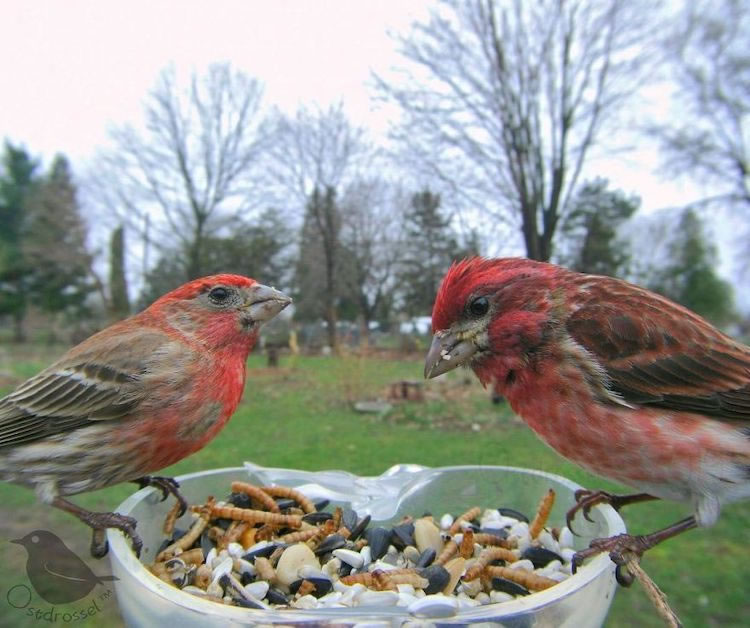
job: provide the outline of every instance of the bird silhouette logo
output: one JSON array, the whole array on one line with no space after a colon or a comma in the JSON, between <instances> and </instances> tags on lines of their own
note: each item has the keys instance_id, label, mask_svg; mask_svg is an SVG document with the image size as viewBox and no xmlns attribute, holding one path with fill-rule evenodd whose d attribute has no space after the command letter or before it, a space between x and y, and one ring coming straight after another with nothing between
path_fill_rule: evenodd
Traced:
<instances>
[{"instance_id":1,"label":"bird silhouette logo","mask_svg":"<svg viewBox=\"0 0 750 628\"><path fill-rule=\"evenodd\" d=\"M81 558L69 549L61 539L51 532L43 530L34 530L22 538L10 540L12 542L24 546L28 554L26 569L29 580L40 597L50 604L62 604L76 601L84 597L97 585L109 581L119 580L114 576L97 576Z\"/></svg>"}]
</instances>

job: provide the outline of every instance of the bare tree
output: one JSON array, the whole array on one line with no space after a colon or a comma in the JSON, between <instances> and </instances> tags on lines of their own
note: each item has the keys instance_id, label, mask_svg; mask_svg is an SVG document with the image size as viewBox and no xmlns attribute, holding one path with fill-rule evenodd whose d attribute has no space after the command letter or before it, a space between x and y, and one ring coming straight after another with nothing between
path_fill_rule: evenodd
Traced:
<instances>
[{"instance_id":1,"label":"bare tree","mask_svg":"<svg viewBox=\"0 0 750 628\"><path fill-rule=\"evenodd\" d=\"M411 33L398 39L407 65L393 78L374 77L381 96L400 105L403 117L393 134L415 166L425 174L440 181L467 206L483 208L482 212L521 231L528 257L549 260L556 228L566 212L586 158L605 126L643 78L644 40L657 25L653 3L613 0L539 0L471 0L455 2L443 1L432 13L429 22L415 24Z\"/></svg>"},{"instance_id":2,"label":"bare tree","mask_svg":"<svg viewBox=\"0 0 750 628\"><path fill-rule=\"evenodd\" d=\"M345 268L342 273L345 289L356 306L360 325L360 337L363 345L369 344L369 327L379 314L389 309L395 288L394 275L401 256L401 246L403 222L403 208L406 202L400 189L380 176L367 179L361 179L350 184L343 193L341 202L342 228L341 238L344 251Z\"/></svg>"},{"instance_id":3,"label":"bare tree","mask_svg":"<svg viewBox=\"0 0 750 628\"><path fill-rule=\"evenodd\" d=\"M750 6L742 0L722 0L718 2L689 2L666 43L677 87L675 100L679 115L673 115L668 123L656 126L651 129L661 141L666 169L672 174L692 174L704 183L717 186L719 192L703 202L719 202L722 206L741 207L746 214L750 209L750 86Z\"/></svg>"},{"instance_id":4,"label":"bare tree","mask_svg":"<svg viewBox=\"0 0 750 628\"><path fill-rule=\"evenodd\" d=\"M289 117L277 112L273 126L273 141L269 147L266 171L280 198L292 199L294 209L305 215L302 236L315 242L301 241L300 248L319 247L322 260L317 266L304 262L305 281L298 281L301 291L317 284L322 287L322 294L316 294L317 302L324 304L323 313L326 321L330 346L336 351L338 344L336 330L338 300L342 283L340 277L342 271L340 238L341 222L338 199L344 186L358 178L372 156L372 149L365 139L363 129L351 125L340 104L324 110L299 109L295 117ZM323 275L318 282L309 275L316 272Z\"/></svg>"},{"instance_id":5,"label":"bare tree","mask_svg":"<svg viewBox=\"0 0 750 628\"><path fill-rule=\"evenodd\" d=\"M113 148L101 156L94 174L96 188L105 201L114 204L129 228L141 234L146 249L151 241L175 245L183 253L187 279L201 275L201 252L205 239L251 208L252 193L249 176L260 155L265 133L259 111L262 93L261 85L255 80L225 64L210 65L205 75L193 74L188 86L183 90L173 69L164 70L146 102L144 127L142 132L129 124L112 130Z\"/></svg>"}]
</instances>

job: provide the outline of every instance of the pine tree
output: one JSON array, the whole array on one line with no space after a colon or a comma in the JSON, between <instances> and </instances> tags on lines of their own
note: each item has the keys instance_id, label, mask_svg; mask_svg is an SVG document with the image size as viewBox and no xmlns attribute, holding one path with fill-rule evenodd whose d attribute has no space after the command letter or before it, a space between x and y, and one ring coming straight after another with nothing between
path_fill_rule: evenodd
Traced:
<instances>
[{"instance_id":1,"label":"pine tree","mask_svg":"<svg viewBox=\"0 0 750 628\"><path fill-rule=\"evenodd\" d=\"M734 318L733 295L731 285L719 277L715 270L717 255L715 247L707 241L701 219L694 210L688 208L682 214L675 234L668 247L669 261L656 275L650 287L719 325L724 325Z\"/></svg>"},{"instance_id":2,"label":"pine tree","mask_svg":"<svg viewBox=\"0 0 750 628\"><path fill-rule=\"evenodd\" d=\"M28 223L27 206L29 197L37 182L38 161L32 158L24 148L16 147L6 140L2 157L0 177L0 315L4 314L12 316L14 327L14 340L18 342L25 340L25 333L23 324L28 305L29 293L29 267L25 259L22 244Z\"/></svg>"},{"instance_id":3,"label":"pine tree","mask_svg":"<svg viewBox=\"0 0 750 628\"><path fill-rule=\"evenodd\" d=\"M399 274L403 295L405 311L412 316L429 315L441 280L453 260L460 255L456 237L451 227L451 220L442 214L440 206L441 200L439 195L426 189L412 196L410 210L406 216L405 250L404 261Z\"/></svg>"},{"instance_id":4,"label":"pine tree","mask_svg":"<svg viewBox=\"0 0 750 628\"><path fill-rule=\"evenodd\" d=\"M91 273L91 258L86 247L86 228L80 213L76 195L76 189L68 161L64 156L58 155L53 161L48 175L41 179L28 196L26 205L27 219L27 229L22 242L24 257L29 264L30 291L33 295L35 304L41 309L50 313L65 312L74 316L88 312L84 302L93 288Z\"/></svg>"},{"instance_id":5,"label":"pine tree","mask_svg":"<svg viewBox=\"0 0 750 628\"><path fill-rule=\"evenodd\" d=\"M609 276L627 276L630 259L629 245L617 236L621 225L637 211L641 201L636 197L628 197L620 190L612 191L607 189L608 181L600 178L584 184L574 199L573 208L562 227L561 232L566 253L560 256L560 262L576 271Z\"/></svg>"}]
</instances>

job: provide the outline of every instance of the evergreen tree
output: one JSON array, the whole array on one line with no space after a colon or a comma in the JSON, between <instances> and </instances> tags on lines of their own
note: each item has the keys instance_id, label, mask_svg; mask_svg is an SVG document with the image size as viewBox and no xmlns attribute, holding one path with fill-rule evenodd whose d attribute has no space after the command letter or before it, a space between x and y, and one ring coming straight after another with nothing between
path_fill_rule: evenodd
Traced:
<instances>
[{"instance_id":1,"label":"evergreen tree","mask_svg":"<svg viewBox=\"0 0 750 628\"><path fill-rule=\"evenodd\" d=\"M233 273L248 276L270 285L282 285L288 280L287 271L288 263L284 255L290 239L288 229L275 210L267 210L251 224L235 224L231 236L211 236L203 239L200 263L206 274ZM153 269L147 274L144 289L138 301L139 308L146 307L160 296L184 283L187 256L177 251L165 251Z\"/></svg>"},{"instance_id":2,"label":"evergreen tree","mask_svg":"<svg viewBox=\"0 0 750 628\"><path fill-rule=\"evenodd\" d=\"M29 277L30 291L37 306L50 313L65 312L74 316L86 313L85 300L92 290L91 259L86 247L86 227L80 214L69 164L65 156L57 155L53 161L48 175L40 180L28 196L26 206L28 225L22 243L25 259L29 265Z\"/></svg>"},{"instance_id":3,"label":"evergreen tree","mask_svg":"<svg viewBox=\"0 0 750 628\"><path fill-rule=\"evenodd\" d=\"M560 256L560 262L576 271L595 274L621 277L627 275L630 258L628 243L617 237L621 225L639 209L640 201L637 197L628 197L620 190L607 190L608 180L599 178L594 181L585 183L575 197L572 210L562 227L563 245L567 252Z\"/></svg>"},{"instance_id":4,"label":"evergreen tree","mask_svg":"<svg viewBox=\"0 0 750 628\"><path fill-rule=\"evenodd\" d=\"M456 237L450 225L450 219L442 214L440 206L440 196L426 189L412 196L410 209L405 217L406 223L404 249L404 260L399 274L405 310L410 316L429 315L441 280L453 260L457 257L462 257Z\"/></svg>"},{"instance_id":5,"label":"evergreen tree","mask_svg":"<svg viewBox=\"0 0 750 628\"><path fill-rule=\"evenodd\" d=\"M655 278L650 287L719 325L723 325L731 321L734 315L732 286L718 276L715 270L717 255L715 247L706 240L702 222L694 210L689 208L683 211L676 234L668 245L669 261L659 272L655 273Z\"/></svg>"},{"instance_id":6,"label":"evergreen tree","mask_svg":"<svg viewBox=\"0 0 750 628\"><path fill-rule=\"evenodd\" d=\"M6 140L2 157L0 176L0 314L11 315L14 325L14 340L22 342L25 338L23 323L28 304L29 267L25 259L22 244L28 225L27 207L28 199L37 181L38 160L32 158L25 149L13 145Z\"/></svg>"}]
</instances>

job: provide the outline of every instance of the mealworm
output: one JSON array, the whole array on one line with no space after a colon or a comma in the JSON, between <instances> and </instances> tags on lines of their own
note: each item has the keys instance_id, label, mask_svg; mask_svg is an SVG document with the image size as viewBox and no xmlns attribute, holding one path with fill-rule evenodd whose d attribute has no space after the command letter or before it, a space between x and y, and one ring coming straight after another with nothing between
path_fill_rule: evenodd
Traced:
<instances>
[{"instance_id":1,"label":"mealworm","mask_svg":"<svg viewBox=\"0 0 750 628\"><path fill-rule=\"evenodd\" d=\"M200 588L205 590L211 581L212 579L212 571L209 565L203 564L199 565L193 578L194 585Z\"/></svg>"},{"instance_id":2,"label":"mealworm","mask_svg":"<svg viewBox=\"0 0 750 628\"><path fill-rule=\"evenodd\" d=\"M318 530L317 528L311 528L309 529L296 531L281 536L277 539L284 543L292 544L306 541L317 534Z\"/></svg>"},{"instance_id":3,"label":"mealworm","mask_svg":"<svg viewBox=\"0 0 750 628\"><path fill-rule=\"evenodd\" d=\"M387 578L393 585L404 584L409 584L415 588L424 589L429 586L429 580L412 571L408 573L394 573L390 572L385 572Z\"/></svg>"},{"instance_id":4,"label":"mealworm","mask_svg":"<svg viewBox=\"0 0 750 628\"><path fill-rule=\"evenodd\" d=\"M472 557L474 553L474 534L472 529L466 529L463 534L463 537L459 547L459 553L462 558L468 559Z\"/></svg>"},{"instance_id":5,"label":"mealworm","mask_svg":"<svg viewBox=\"0 0 750 628\"><path fill-rule=\"evenodd\" d=\"M456 518L451 526L448 531L449 535L453 535L457 533L461 530L461 522L466 521L470 521L478 517L481 513L481 507L475 506Z\"/></svg>"},{"instance_id":6,"label":"mealworm","mask_svg":"<svg viewBox=\"0 0 750 628\"><path fill-rule=\"evenodd\" d=\"M163 531L166 536L171 536L174 530L175 524L180 512L182 504L177 500L167 514L163 526Z\"/></svg>"},{"instance_id":7,"label":"mealworm","mask_svg":"<svg viewBox=\"0 0 750 628\"><path fill-rule=\"evenodd\" d=\"M470 581L479 577L487 565L493 561L499 559L508 562L516 562L519 558L511 551L501 547L490 547L482 550L476 561L466 572L462 578L466 581Z\"/></svg>"},{"instance_id":8,"label":"mealworm","mask_svg":"<svg viewBox=\"0 0 750 628\"><path fill-rule=\"evenodd\" d=\"M442 565L454 556L458 551L458 546L454 541L449 540L445 545L441 552L434 561L434 563Z\"/></svg>"},{"instance_id":9,"label":"mealworm","mask_svg":"<svg viewBox=\"0 0 750 628\"><path fill-rule=\"evenodd\" d=\"M531 591L538 591L547 589L559 583L555 580L551 579L526 570L499 566L490 566L485 567L484 572L488 577L500 577L517 583L525 587Z\"/></svg>"},{"instance_id":10,"label":"mealworm","mask_svg":"<svg viewBox=\"0 0 750 628\"><path fill-rule=\"evenodd\" d=\"M159 553L156 558L157 562L163 561L172 557L177 549L184 551L193 545L200 536L208 524L209 518L207 511L204 510L185 535L184 535Z\"/></svg>"},{"instance_id":11,"label":"mealworm","mask_svg":"<svg viewBox=\"0 0 750 628\"><path fill-rule=\"evenodd\" d=\"M236 481L231 483L231 488L232 492L240 492L246 494L261 504L266 509L272 512L279 513L280 510L278 505L271 495L261 488L245 482Z\"/></svg>"},{"instance_id":12,"label":"mealworm","mask_svg":"<svg viewBox=\"0 0 750 628\"><path fill-rule=\"evenodd\" d=\"M555 500L555 494L554 490L550 489L540 502L536 513L529 527L529 534L532 539L535 539L543 529L547 521Z\"/></svg>"},{"instance_id":13,"label":"mealworm","mask_svg":"<svg viewBox=\"0 0 750 628\"><path fill-rule=\"evenodd\" d=\"M316 589L315 584L308 580L304 579L301 583L296 594L298 598L311 593Z\"/></svg>"},{"instance_id":14,"label":"mealworm","mask_svg":"<svg viewBox=\"0 0 750 628\"><path fill-rule=\"evenodd\" d=\"M373 572L366 572L354 574L340 578L340 582L346 585L362 584L369 588L377 590L393 590L397 588L384 574L383 570L377 570Z\"/></svg>"},{"instance_id":15,"label":"mealworm","mask_svg":"<svg viewBox=\"0 0 750 628\"><path fill-rule=\"evenodd\" d=\"M251 523L265 523L285 526L293 528L299 528L301 524L301 517L294 515L286 515L251 509L246 509L229 506L214 506L210 509L212 517L244 521Z\"/></svg>"},{"instance_id":16,"label":"mealworm","mask_svg":"<svg viewBox=\"0 0 750 628\"><path fill-rule=\"evenodd\" d=\"M293 488L281 486L265 486L260 488L270 496L287 498L292 499L300 505L307 514L317 511L312 501L300 492Z\"/></svg>"},{"instance_id":17,"label":"mealworm","mask_svg":"<svg viewBox=\"0 0 750 628\"><path fill-rule=\"evenodd\" d=\"M485 546L502 547L508 549L514 549L516 546L516 542L505 539L493 534L483 533L474 533L474 542Z\"/></svg>"},{"instance_id":18,"label":"mealworm","mask_svg":"<svg viewBox=\"0 0 750 628\"><path fill-rule=\"evenodd\" d=\"M308 539L306 543L311 549L315 549L325 538L333 533L336 528L333 519L329 519L324 522L324 524L319 527L315 534Z\"/></svg>"},{"instance_id":19,"label":"mealworm","mask_svg":"<svg viewBox=\"0 0 750 628\"><path fill-rule=\"evenodd\" d=\"M257 571L258 579L266 580L270 582L275 581L276 575L275 570L269 560L264 557L256 557L254 564Z\"/></svg>"},{"instance_id":20,"label":"mealworm","mask_svg":"<svg viewBox=\"0 0 750 628\"><path fill-rule=\"evenodd\" d=\"M190 549L179 554L179 558L183 560L186 564L190 564L199 565L203 563L204 559L203 552L201 548Z\"/></svg>"}]
</instances>

